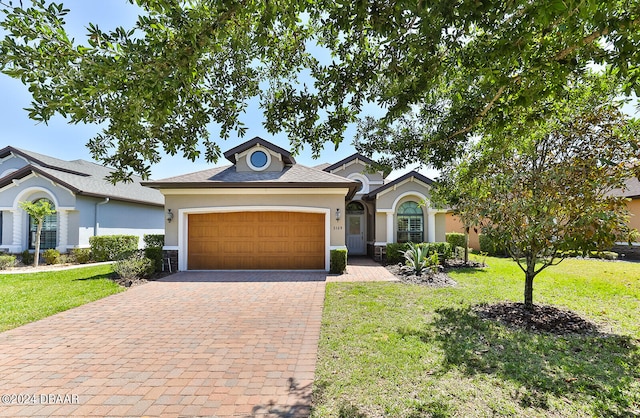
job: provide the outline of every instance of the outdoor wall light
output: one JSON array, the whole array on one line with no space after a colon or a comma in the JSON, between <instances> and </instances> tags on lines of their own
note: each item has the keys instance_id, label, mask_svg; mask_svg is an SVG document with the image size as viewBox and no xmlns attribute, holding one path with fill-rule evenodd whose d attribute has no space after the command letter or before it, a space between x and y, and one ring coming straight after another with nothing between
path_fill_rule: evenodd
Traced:
<instances>
[{"instance_id":1,"label":"outdoor wall light","mask_svg":"<svg viewBox=\"0 0 640 418\"><path fill-rule=\"evenodd\" d=\"M172 209L168 209L167 211L167 215L166 219L170 224L173 219L174 215L172 212Z\"/></svg>"},{"instance_id":2,"label":"outdoor wall light","mask_svg":"<svg viewBox=\"0 0 640 418\"><path fill-rule=\"evenodd\" d=\"M337 208L335 214L336 220L340 220L341 216L341 212L339 208Z\"/></svg>"}]
</instances>

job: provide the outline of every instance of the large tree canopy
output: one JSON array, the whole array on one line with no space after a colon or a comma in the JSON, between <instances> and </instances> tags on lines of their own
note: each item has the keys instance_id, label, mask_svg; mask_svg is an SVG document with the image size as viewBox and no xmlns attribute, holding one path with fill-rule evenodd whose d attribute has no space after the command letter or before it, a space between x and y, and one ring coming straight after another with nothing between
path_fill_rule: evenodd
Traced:
<instances>
[{"instance_id":1,"label":"large tree canopy","mask_svg":"<svg viewBox=\"0 0 640 418\"><path fill-rule=\"evenodd\" d=\"M5 15L1 26L8 32L0 45L0 70L28 85L34 99L29 116L46 122L54 113L66 116L72 123L103 123L104 131L88 143L94 157L119 169L115 179L125 179L135 172L146 176L163 153L182 153L191 160L199 156L198 145L205 145L207 160L214 161L221 155L216 139L210 139L211 122L219 127L213 138L245 133L241 117L249 99L259 97L265 113L265 125L270 132L286 131L295 151L306 144L317 156L325 143L340 144L346 125L355 121L369 102L383 108L383 116L360 123L358 148L364 153L384 152L396 166L417 161L439 167L450 159L473 134L499 127L531 103L555 95L565 87L567 78L582 75L590 64L605 64L626 86L626 92L640 92L637 82L640 53L640 7L637 0L551 0L543 3L527 0L344 1L302 0L128 0L143 9L135 27L105 32L88 23L87 39L74 41L67 34L64 21L65 9L42 0L33 0L29 6L0 0Z\"/></svg>"},{"instance_id":2,"label":"large tree canopy","mask_svg":"<svg viewBox=\"0 0 640 418\"><path fill-rule=\"evenodd\" d=\"M571 251L587 252L608 249L617 242L634 239L636 232L629 229L626 199L611 193L615 188L622 188L632 172L640 170L640 121L629 118L620 111L613 85L606 77L591 77L588 84L574 86L561 97L540 102L503 127L500 132L486 135L456 164L452 164L445 169L435 197L449 201L465 225L477 227L508 252L525 273L525 304L532 306L533 280L541 270L560 261ZM541 120L539 114L551 109L550 114Z\"/></svg>"}]
</instances>

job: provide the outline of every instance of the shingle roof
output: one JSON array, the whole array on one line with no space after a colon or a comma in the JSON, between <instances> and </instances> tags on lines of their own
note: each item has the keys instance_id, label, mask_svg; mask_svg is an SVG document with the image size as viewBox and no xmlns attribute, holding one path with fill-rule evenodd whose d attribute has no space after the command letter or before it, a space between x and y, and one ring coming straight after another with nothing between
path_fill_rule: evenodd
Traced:
<instances>
[{"instance_id":1,"label":"shingle roof","mask_svg":"<svg viewBox=\"0 0 640 418\"><path fill-rule=\"evenodd\" d=\"M84 160L65 161L41 154L12 147L5 147L0 152L0 159L12 153L19 155L29 161L28 165L0 179L0 187L4 187L14 179L25 177L32 172L36 173L64 186L77 194L95 197L107 197L117 200L160 206L164 206L164 198L161 193L156 190L142 186L140 177L134 176L132 183L119 183L115 185L105 179L106 176L112 173L113 169L109 168Z\"/></svg>"},{"instance_id":2,"label":"shingle roof","mask_svg":"<svg viewBox=\"0 0 640 418\"><path fill-rule=\"evenodd\" d=\"M623 190L619 189L616 189L611 192L612 195L618 196L622 196L633 199L640 198L640 180L636 177L632 177L625 182L625 187Z\"/></svg>"},{"instance_id":3,"label":"shingle roof","mask_svg":"<svg viewBox=\"0 0 640 418\"><path fill-rule=\"evenodd\" d=\"M292 166L285 167L283 171L273 172L236 171L236 167L232 165L213 168L183 175L149 182L143 182L144 185L155 188L250 188L261 187L284 188L302 187L307 188L348 188L354 192L360 186L357 182L313 168L297 164Z\"/></svg>"}]
</instances>

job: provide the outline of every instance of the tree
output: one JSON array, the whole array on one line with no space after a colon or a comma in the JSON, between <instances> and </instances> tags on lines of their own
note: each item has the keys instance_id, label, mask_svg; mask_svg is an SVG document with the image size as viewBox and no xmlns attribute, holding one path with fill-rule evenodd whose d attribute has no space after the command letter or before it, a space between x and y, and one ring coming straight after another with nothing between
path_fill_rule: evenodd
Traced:
<instances>
[{"instance_id":1,"label":"tree","mask_svg":"<svg viewBox=\"0 0 640 418\"><path fill-rule=\"evenodd\" d=\"M19 206L29 214L37 225L36 232L35 242L34 265L36 268L39 264L39 254L42 228L45 218L48 216L56 213L55 209L51 207L50 202L45 199L40 199L35 202L25 201L19 202Z\"/></svg>"},{"instance_id":2,"label":"tree","mask_svg":"<svg viewBox=\"0 0 640 418\"><path fill-rule=\"evenodd\" d=\"M259 96L268 132L287 131L294 151L309 145L316 157L327 142L339 145L347 125L356 121L371 103L381 108L381 117L363 119L359 128L358 150L366 154L383 152L395 168L415 161L440 167L456 155L471 137L498 129L534 102L560 96L569 79L584 75L590 63L609 65L613 74L625 85L625 92L640 91L637 81L640 58L639 6L636 0L550 0L543 6L528 0L389 1L255 0L128 0L141 9L136 26L105 32L89 22L87 38L81 43L70 39L64 25L65 8L42 0L33 0L28 8L0 0L5 17L0 25L7 33L0 45L0 70L28 85L33 97L30 118L46 122L56 113L68 118L71 123L104 123L105 129L87 144L95 158L117 169L112 180L129 179L134 172L146 177L163 153L180 153L192 160L200 155L199 145L205 146L205 159L215 162L220 155L219 144L208 135L214 123L222 138L246 132L240 116L250 100Z\"/></svg>"},{"instance_id":3,"label":"tree","mask_svg":"<svg viewBox=\"0 0 640 418\"><path fill-rule=\"evenodd\" d=\"M567 251L592 251L610 247L617 241L632 239L633 233L627 225L626 199L610 194L613 189L623 187L625 181L640 164L639 122L628 118L619 109L610 81L604 77L592 77L588 85L580 85L566 92L564 100L544 103L532 108L499 132L483 137L460 162L445 169L443 185L450 185L455 206L465 225L478 225L483 233L504 247L525 274L524 304L533 307L533 285L535 276L545 268L561 262Z\"/></svg>"}]
</instances>

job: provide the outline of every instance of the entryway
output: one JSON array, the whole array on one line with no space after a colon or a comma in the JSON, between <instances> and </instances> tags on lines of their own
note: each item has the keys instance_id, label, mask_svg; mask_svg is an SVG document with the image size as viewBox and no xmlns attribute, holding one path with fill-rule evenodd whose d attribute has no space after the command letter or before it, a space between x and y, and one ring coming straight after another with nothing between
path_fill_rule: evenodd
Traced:
<instances>
[{"instance_id":1,"label":"entryway","mask_svg":"<svg viewBox=\"0 0 640 418\"><path fill-rule=\"evenodd\" d=\"M346 243L349 255L366 255L365 225L366 226L364 205L359 202L350 202L346 208Z\"/></svg>"}]
</instances>

